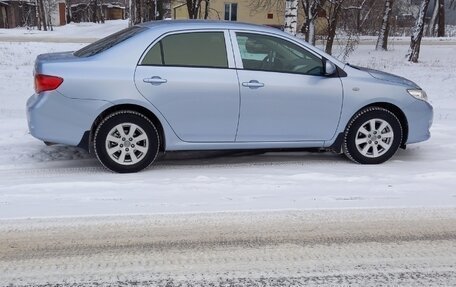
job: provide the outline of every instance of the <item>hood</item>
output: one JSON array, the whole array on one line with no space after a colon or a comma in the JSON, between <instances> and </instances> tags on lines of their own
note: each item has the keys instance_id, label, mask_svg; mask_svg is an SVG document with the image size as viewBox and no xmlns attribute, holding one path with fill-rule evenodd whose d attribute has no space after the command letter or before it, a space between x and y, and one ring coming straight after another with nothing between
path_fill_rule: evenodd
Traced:
<instances>
[{"instance_id":1,"label":"hood","mask_svg":"<svg viewBox=\"0 0 456 287\"><path fill-rule=\"evenodd\" d=\"M368 68L350 65L350 67L369 73L373 78L380 80L394 83L403 85L411 88L420 89L420 88L417 84L412 81L402 77L392 74L377 70Z\"/></svg>"}]
</instances>

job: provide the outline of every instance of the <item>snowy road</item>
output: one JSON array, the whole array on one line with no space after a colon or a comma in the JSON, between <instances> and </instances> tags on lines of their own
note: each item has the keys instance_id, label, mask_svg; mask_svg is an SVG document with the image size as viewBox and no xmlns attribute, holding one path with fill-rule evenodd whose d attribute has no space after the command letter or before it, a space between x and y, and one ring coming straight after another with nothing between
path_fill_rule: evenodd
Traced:
<instances>
[{"instance_id":1,"label":"snowy road","mask_svg":"<svg viewBox=\"0 0 456 287\"><path fill-rule=\"evenodd\" d=\"M452 286L456 285L456 209L390 209L376 210L351 210L274 212L262 213L227 213L191 215L139 216L103 218L44 219L28 220L4 220L0 222L0 285L14 284L18 286L27 284L51 286L65 282L66 286L132 285L136 286L165 285L170 282L175 286L207 286L211 283L226 286L259 286L282 286L349 284L361 286L379 285Z\"/></svg>"}]
</instances>

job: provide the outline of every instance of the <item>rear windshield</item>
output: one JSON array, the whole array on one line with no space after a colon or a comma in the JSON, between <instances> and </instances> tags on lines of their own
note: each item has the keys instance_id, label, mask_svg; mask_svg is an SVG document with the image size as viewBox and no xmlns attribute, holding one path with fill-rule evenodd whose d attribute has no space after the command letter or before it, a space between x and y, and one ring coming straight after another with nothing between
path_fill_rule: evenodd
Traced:
<instances>
[{"instance_id":1,"label":"rear windshield","mask_svg":"<svg viewBox=\"0 0 456 287\"><path fill-rule=\"evenodd\" d=\"M97 41L75 52L74 51L74 55L78 57L87 57L95 55L104 51L118 44L139 33L147 29L144 27L134 26L122 30L104 38Z\"/></svg>"}]
</instances>

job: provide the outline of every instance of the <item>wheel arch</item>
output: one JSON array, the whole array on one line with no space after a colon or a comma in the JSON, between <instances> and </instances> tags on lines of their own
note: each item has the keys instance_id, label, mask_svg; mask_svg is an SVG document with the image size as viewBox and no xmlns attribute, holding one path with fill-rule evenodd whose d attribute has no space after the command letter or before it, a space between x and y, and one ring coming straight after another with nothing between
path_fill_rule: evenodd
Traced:
<instances>
[{"instance_id":1,"label":"wheel arch","mask_svg":"<svg viewBox=\"0 0 456 287\"><path fill-rule=\"evenodd\" d=\"M402 129L403 133L402 137L402 141L400 145L401 148L404 148L408 138L408 131L409 133L408 122L405 113L397 106L393 104L385 102L375 102L377 103L372 103L363 107L357 111L356 111L355 115L362 110L369 107L378 107L383 108L391 112L399 119ZM349 122L352 120L351 118Z\"/></svg>"},{"instance_id":2,"label":"wheel arch","mask_svg":"<svg viewBox=\"0 0 456 287\"><path fill-rule=\"evenodd\" d=\"M93 137L96 130L98 126L105 117L110 114L122 110L127 110L134 111L140 113L148 118L156 127L160 137L160 146L159 150L162 151L167 150L165 149L166 143L165 134L163 126L157 116L153 112L146 108L142 106L134 104L121 104L112 106L100 113L91 126L89 140L89 145L90 151L92 151L93 145Z\"/></svg>"},{"instance_id":3,"label":"wheel arch","mask_svg":"<svg viewBox=\"0 0 456 287\"><path fill-rule=\"evenodd\" d=\"M360 108L355 112L353 114L347 122L344 128L337 136L333 144L328 148L331 150L340 153L342 149L343 140L347 127L352 121L355 116L361 111L367 108L372 107L376 107L383 108L393 113L399 120L403 131L402 140L400 147L405 148L408 137L409 128L408 127L408 122L406 117L403 111L397 106L393 104L386 102L375 102L364 106Z\"/></svg>"}]
</instances>

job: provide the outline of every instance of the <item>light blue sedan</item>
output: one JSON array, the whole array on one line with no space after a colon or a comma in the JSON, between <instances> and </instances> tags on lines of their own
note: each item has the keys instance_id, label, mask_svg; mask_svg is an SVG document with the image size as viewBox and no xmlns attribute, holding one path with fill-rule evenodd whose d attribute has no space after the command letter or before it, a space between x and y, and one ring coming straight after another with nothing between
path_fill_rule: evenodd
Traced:
<instances>
[{"instance_id":1,"label":"light blue sedan","mask_svg":"<svg viewBox=\"0 0 456 287\"><path fill-rule=\"evenodd\" d=\"M160 151L196 150L295 149L318 148L345 154L350 159L361 164L379 164L391 158L400 147L429 139L433 115L433 110L424 91L412 81L386 73L345 64L303 41L273 28L248 24L217 21L163 21L134 26L109 36L74 52L44 54L37 57L35 67L35 93L27 102L28 123L31 134L49 144L57 143L82 147L94 153L104 166L115 172L138 172L153 163Z\"/></svg>"}]
</instances>

